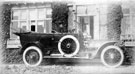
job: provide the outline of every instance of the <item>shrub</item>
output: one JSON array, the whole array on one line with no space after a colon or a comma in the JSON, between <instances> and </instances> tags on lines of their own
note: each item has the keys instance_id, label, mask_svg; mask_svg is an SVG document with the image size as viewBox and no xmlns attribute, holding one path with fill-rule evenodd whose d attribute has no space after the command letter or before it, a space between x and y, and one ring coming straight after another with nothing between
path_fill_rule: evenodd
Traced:
<instances>
[{"instance_id":1,"label":"shrub","mask_svg":"<svg viewBox=\"0 0 135 74\"><path fill-rule=\"evenodd\" d=\"M4 52L8 51L6 49L6 44L7 40L9 37L10 26L11 18L11 5L6 4L2 3L0 3L0 36L1 34L0 39L0 50L2 58L2 60L7 59L7 58L2 56L2 55L7 54L7 55L9 54Z\"/></svg>"},{"instance_id":2,"label":"shrub","mask_svg":"<svg viewBox=\"0 0 135 74\"><path fill-rule=\"evenodd\" d=\"M121 29L121 21L123 16L122 9L121 5L117 4L111 4L108 8L108 17L107 15L108 23L107 27L108 31L107 29L108 33L107 36L108 34L108 39L115 40L119 40L120 39Z\"/></svg>"},{"instance_id":3,"label":"shrub","mask_svg":"<svg viewBox=\"0 0 135 74\"><path fill-rule=\"evenodd\" d=\"M11 19L11 6L7 4L2 4L1 7L1 12L0 15L1 15L0 19L1 17L0 21L1 19L0 25L1 29L0 34L1 32L1 40L2 44L1 42L2 48L3 49L5 49L5 46L7 38L9 38L10 25Z\"/></svg>"},{"instance_id":4,"label":"shrub","mask_svg":"<svg viewBox=\"0 0 135 74\"><path fill-rule=\"evenodd\" d=\"M61 33L64 33L68 32L68 14L69 10L67 4L65 3L56 3L56 2L52 4L52 30L54 30Z\"/></svg>"},{"instance_id":5,"label":"shrub","mask_svg":"<svg viewBox=\"0 0 135 74\"><path fill-rule=\"evenodd\" d=\"M9 64L22 64L23 63L22 56L20 53L20 49L6 49L3 53L3 58L4 56L3 62Z\"/></svg>"}]
</instances>

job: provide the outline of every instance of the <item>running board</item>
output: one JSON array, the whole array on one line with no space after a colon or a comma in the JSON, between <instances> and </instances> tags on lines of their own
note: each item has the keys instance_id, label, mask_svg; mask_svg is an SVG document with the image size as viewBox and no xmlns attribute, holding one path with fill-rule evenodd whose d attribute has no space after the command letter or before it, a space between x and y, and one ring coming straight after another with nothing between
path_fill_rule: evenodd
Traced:
<instances>
[{"instance_id":1,"label":"running board","mask_svg":"<svg viewBox=\"0 0 135 74\"><path fill-rule=\"evenodd\" d=\"M66 57L60 54L52 54L49 56L45 56L42 58L64 58L65 60L65 58L69 59L73 58L80 59L90 59L88 56L82 57L75 56L71 57Z\"/></svg>"}]
</instances>

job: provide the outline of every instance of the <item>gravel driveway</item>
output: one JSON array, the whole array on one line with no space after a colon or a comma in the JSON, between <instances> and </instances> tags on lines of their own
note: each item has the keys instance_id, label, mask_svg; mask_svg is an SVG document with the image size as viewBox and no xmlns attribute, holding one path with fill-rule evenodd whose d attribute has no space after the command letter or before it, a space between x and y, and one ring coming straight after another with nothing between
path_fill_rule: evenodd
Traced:
<instances>
[{"instance_id":1,"label":"gravel driveway","mask_svg":"<svg viewBox=\"0 0 135 74\"><path fill-rule=\"evenodd\" d=\"M135 64L134 64L130 66L121 66L117 68L108 68L103 65L102 64L99 60L98 63L96 59L96 62L90 61L92 62L82 60L81 62L77 62L71 63L71 62L69 63L64 61L55 63L56 64L50 64L46 65L44 64L40 66L36 67L27 67L23 64L11 64L1 65L0 72L0 74L91 74L89 73L96 74L94 73L98 74L96 73L100 74L98 73L109 74L107 73L111 74L109 73L115 74L113 73L117 74L115 73L120 74L121 74L125 73L123 74L135 73Z\"/></svg>"}]
</instances>

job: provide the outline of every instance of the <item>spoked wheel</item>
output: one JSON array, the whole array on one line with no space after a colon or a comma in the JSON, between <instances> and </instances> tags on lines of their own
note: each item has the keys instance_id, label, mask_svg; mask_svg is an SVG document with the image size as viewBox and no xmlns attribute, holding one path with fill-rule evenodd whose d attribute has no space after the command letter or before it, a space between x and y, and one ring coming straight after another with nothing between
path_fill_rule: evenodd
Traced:
<instances>
[{"instance_id":1,"label":"spoked wheel","mask_svg":"<svg viewBox=\"0 0 135 74\"><path fill-rule=\"evenodd\" d=\"M32 66L31 67L40 65L40 63L41 63L43 58L41 50L37 47L35 46L31 46L27 48L26 49L23 54L23 59L24 63L28 66Z\"/></svg>"},{"instance_id":2,"label":"spoked wheel","mask_svg":"<svg viewBox=\"0 0 135 74\"><path fill-rule=\"evenodd\" d=\"M102 51L101 56L101 60L105 66L115 68L113 67L118 67L119 66L123 63L124 59L124 56L122 51L119 47L115 46L109 46L107 47Z\"/></svg>"},{"instance_id":3,"label":"spoked wheel","mask_svg":"<svg viewBox=\"0 0 135 74\"><path fill-rule=\"evenodd\" d=\"M76 44L74 40L70 38L66 38L68 39L63 40L63 42L61 42L61 48L62 48L64 53L68 54L72 54L76 49Z\"/></svg>"},{"instance_id":4,"label":"spoked wheel","mask_svg":"<svg viewBox=\"0 0 135 74\"><path fill-rule=\"evenodd\" d=\"M67 57L71 57L77 54L79 50L80 47L79 42L80 41L76 40L78 39L71 35L67 35L63 37L62 37L59 42L58 45L58 49L61 54Z\"/></svg>"}]
</instances>

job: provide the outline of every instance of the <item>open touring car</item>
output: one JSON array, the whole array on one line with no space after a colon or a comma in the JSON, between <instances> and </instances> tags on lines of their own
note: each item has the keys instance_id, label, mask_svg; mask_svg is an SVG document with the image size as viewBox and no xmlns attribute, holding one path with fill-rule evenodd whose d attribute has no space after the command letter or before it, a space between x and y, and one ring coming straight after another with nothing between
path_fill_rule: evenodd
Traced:
<instances>
[{"instance_id":1,"label":"open touring car","mask_svg":"<svg viewBox=\"0 0 135 74\"><path fill-rule=\"evenodd\" d=\"M43 58L79 58L94 59L96 57L100 58L103 64L108 67L117 67L121 65L123 63L124 57L122 49L118 46L118 42L114 41L104 41L98 40L86 39L78 34L67 34L69 33L63 34L58 34L54 33L50 34L37 33L28 32L24 33L14 33L20 37L20 39L22 47L21 52L22 50L23 56L23 60L26 65L31 66L37 66L41 63Z\"/></svg>"}]
</instances>

